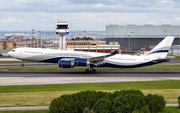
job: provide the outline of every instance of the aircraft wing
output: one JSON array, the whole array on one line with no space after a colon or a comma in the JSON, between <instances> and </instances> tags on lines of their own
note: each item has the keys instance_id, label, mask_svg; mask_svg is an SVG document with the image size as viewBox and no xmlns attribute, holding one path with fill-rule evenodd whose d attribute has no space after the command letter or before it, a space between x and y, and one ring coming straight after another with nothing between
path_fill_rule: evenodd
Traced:
<instances>
[{"instance_id":1,"label":"aircraft wing","mask_svg":"<svg viewBox=\"0 0 180 113\"><path fill-rule=\"evenodd\" d=\"M118 53L118 51L115 51L110 54L102 56L94 57L88 58L88 60L92 63L100 62L104 60L104 58L106 58L114 55Z\"/></svg>"}]
</instances>

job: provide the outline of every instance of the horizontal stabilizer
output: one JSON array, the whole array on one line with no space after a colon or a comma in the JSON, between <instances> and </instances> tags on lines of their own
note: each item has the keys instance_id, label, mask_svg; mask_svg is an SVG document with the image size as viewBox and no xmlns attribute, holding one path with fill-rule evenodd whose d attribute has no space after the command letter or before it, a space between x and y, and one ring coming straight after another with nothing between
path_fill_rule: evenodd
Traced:
<instances>
[{"instance_id":1,"label":"horizontal stabilizer","mask_svg":"<svg viewBox=\"0 0 180 113\"><path fill-rule=\"evenodd\" d=\"M152 61L156 63L168 62L171 61L169 59L165 58L161 59L157 59Z\"/></svg>"}]
</instances>

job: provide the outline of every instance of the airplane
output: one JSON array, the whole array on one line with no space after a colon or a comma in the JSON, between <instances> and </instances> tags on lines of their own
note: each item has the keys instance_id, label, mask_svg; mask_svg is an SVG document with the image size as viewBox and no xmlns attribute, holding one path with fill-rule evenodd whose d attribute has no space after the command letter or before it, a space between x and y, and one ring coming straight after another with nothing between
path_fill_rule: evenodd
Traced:
<instances>
[{"instance_id":1,"label":"airplane","mask_svg":"<svg viewBox=\"0 0 180 113\"><path fill-rule=\"evenodd\" d=\"M88 68L84 71L90 73L94 73L97 71L92 67L105 67L126 68L131 68L147 66L164 62L168 62L170 60L166 58L166 57L175 37L171 36L168 36L165 38L156 46L149 52L148 53L141 56L131 55L126 55L120 54L119 55L117 51L115 51L111 53L104 53L88 52L78 51L58 50L52 49L38 48L34 48L24 47L13 49L12 50L8 52L8 55L17 59L21 60L22 62L20 66L24 67L23 61L33 61L40 62L57 63L60 68L72 68L75 66L85 66Z\"/></svg>"}]
</instances>

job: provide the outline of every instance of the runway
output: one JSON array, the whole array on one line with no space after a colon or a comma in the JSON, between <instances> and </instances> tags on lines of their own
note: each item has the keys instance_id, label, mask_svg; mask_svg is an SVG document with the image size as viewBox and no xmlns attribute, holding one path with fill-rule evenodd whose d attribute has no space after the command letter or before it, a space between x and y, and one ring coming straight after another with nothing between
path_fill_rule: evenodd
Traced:
<instances>
[{"instance_id":1,"label":"runway","mask_svg":"<svg viewBox=\"0 0 180 113\"><path fill-rule=\"evenodd\" d=\"M68 70L64 71L60 70L61 71L0 71L0 86L11 85L29 85L48 84L63 84L82 83L95 83L114 82L123 82L142 81L146 81L165 80L180 80L180 71L178 70L172 70L154 71L149 71L142 70L144 71L130 70L124 70L126 71L119 70L109 71L97 70L97 73L92 74L88 73L86 73L82 70L74 71L76 70Z\"/></svg>"}]
</instances>

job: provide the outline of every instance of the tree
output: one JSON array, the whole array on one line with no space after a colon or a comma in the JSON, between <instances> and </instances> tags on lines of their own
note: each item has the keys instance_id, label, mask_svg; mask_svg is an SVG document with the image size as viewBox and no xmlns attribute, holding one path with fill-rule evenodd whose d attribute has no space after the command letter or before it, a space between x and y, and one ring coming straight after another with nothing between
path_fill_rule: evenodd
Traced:
<instances>
[{"instance_id":1,"label":"tree","mask_svg":"<svg viewBox=\"0 0 180 113\"><path fill-rule=\"evenodd\" d=\"M57 98L53 100L50 105L49 109L49 113L61 113L59 112L63 113L65 108L64 109L64 105L65 101L61 98Z\"/></svg>"},{"instance_id":2,"label":"tree","mask_svg":"<svg viewBox=\"0 0 180 113\"><path fill-rule=\"evenodd\" d=\"M101 98L93 105L93 110L97 113L111 113L112 111L112 102L110 100Z\"/></svg>"},{"instance_id":3,"label":"tree","mask_svg":"<svg viewBox=\"0 0 180 113\"><path fill-rule=\"evenodd\" d=\"M128 93L124 95L120 95L120 96L115 98L113 101L113 112L125 113L129 113L136 110L140 110L144 105L145 107L146 102L145 101L145 97L144 95L136 94L134 94Z\"/></svg>"},{"instance_id":4,"label":"tree","mask_svg":"<svg viewBox=\"0 0 180 113\"><path fill-rule=\"evenodd\" d=\"M146 97L146 103L148 104L150 112L153 113L157 113L162 111L166 104L166 101L165 101L163 96L154 94L155 95L151 94L148 94Z\"/></svg>"}]
</instances>

